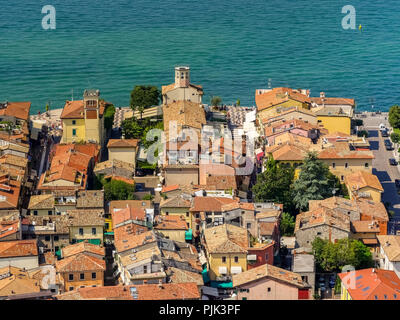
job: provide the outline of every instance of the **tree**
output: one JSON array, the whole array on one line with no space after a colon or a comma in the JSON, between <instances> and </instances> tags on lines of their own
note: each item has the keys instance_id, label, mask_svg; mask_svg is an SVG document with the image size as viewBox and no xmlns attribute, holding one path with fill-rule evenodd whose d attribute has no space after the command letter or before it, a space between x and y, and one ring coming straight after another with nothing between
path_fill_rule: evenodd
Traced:
<instances>
[{"instance_id":1,"label":"tree","mask_svg":"<svg viewBox=\"0 0 400 320\"><path fill-rule=\"evenodd\" d=\"M280 232L282 236L293 236L294 232L295 225L295 221L293 216L286 212L283 212L282 215L280 223Z\"/></svg>"},{"instance_id":2,"label":"tree","mask_svg":"<svg viewBox=\"0 0 400 320\"><path fill-rule=\"evenodd\" d=\"M279 165L276 162L272 157L269 157L265 164L265 171L257 176L257 180L252 189L256 201L264 202L271 201L283 204L285 211L290 211L294 208L291 200L291 188L294 177L294 170L291 166Z\"/></svg>"},{"instance_id":3,"label":"tree","mask_svg":"<svg viewBox=\"0 0 400 320\"><path fill-rule=\"evenodd\" d=\"M329 180L329 169L326 164L317 158L317 154L314 152L309 152L305 158L302 165L299 167L301 171L298 178L293 185L293 201L296 208L303 211L308 209L308 204L309 200L321 200L332 196L332 185Z\"/></svg>"},{"instance_id":4,"label":"tree","mask_svg":"<svg viewBox=\"0 0 400 320\"><path fill-rule=\"evenodd\" d=\"M329 171L328 175L327 176L329 183L329 185L332 191L332 195L333 195L333 191L335 191L334 195L343 197L349 199L349 195L348 190L345 184L342 184L337 176L333 174Z\"/></svg>"},{"instance_id":5,"label":"tree","mask_svg":"<svg viewBox=\"0 0 400 320\"><path fill-rule=\"evenodd\" d=\"M396 105L395 105L391 107L389 111L389 118L388 118L390 125L394 128L400 128L400 106Z\"/></svg>"},{"instance_id":6,"label":"tree","mask_svg":"<svg viewBox=\"0 0 400 320\"><path fill-rule=\"evenodd\" d=\"M155 105L158 105L160 100L161 96L160 90L155 86L136 85L131 92L130 99L130 105L133 111L139 111L141 116L140 117L141 120L144 109Z\"/></svg>"},{"instance_id":7,"label":"tree","mask_svg":"<svg viewBox=\"0 0 400 320\"><path fill-rule=\"evenodd\" d=\"M140 139L142 136L145 129L145 127L138 122L135 118L131 118L124 120L121 125L122 127L122 131L126 139Z\"/></svg>"},{"instance_id":8,"label":"tree","mask_svg":"<svg viewBox=\"0 0 400 320\"><path fill-rule=\"evenodd\" d=\"M104 127L108 130L110 130L111 129L113 125L115 112L116 110L114 106L115 105L108 105L105 110L104 115Z\"/></svg>"},{"instance_id":9,"label":"tree","mask_svg":"<svg viewBox=\"0 0 400 320\"><path fill-rule=\"evenodd\" d=\"M94 179L94 189L99 190L104 189L104 193L106 201L119 200L135 200L136 198L134 193L135 189L135 186L131 184L122 181L105 179L103 175L96 175Z\"/></svg>"},{"instance_id":10,"label":"tree","mask_svg":"<svg viewBox=\"0 0 400 320\"><path fill-rule=\"evenodd\" d=\"M154 198L154 196L150 194L147 194L143 196L142 200L153 200Z\"/></svg>"},{"instance_id":11,"label":"tree","mask_svg":"<svg viewBox=\"0 0 400 320\"><path fill-rule=\"evenodd\" d=\"M216 107L222 103L222 101L221 97L217 96L213 96L211 99L211 105L214 107Z\"/></svg>"},{"instance_id":12,"label":"tree","mask_svg":"<svg viewBox=\"0 0 400 320\"><path fill-rule=\"evenodd\" d=\"M341 271L344 266L349 265L354 266L355 269L361 269L368 268L373 266L373 261L371 252L368 247L358 240L352 239L341 239L335 243L333 243L328 240L324 240L316 237L312 244L312 249L318 269L327 272Z\"/></svg>"},{"instance_id":13,"label":"tree","mask_svg":"<svg viewBox=\"0 0 400 320\"><path fill-rule=\"evenodd\" d=\"M399 143L400 141L400 134L397 132L393 132L390 137L392 141L392 142L397 143Z\"/></svg>"}]
</instances>

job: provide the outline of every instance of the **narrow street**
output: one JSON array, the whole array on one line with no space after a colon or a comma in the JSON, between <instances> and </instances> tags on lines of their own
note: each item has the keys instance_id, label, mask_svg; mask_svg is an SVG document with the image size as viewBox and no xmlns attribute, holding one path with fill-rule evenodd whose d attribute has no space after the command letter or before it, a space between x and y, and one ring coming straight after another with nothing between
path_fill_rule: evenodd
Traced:
<instances>
[{"instance_id":1,"label":"narrow street","mask_svg":"<svg viewBox=\"0 0 400 320\"><path fill-rule=\"evenodd\" d=\"M382 122L386 127L390 127L387 118L387 113L382 113L384 114L372 116L370 113L367 118L363 118L365 130L368 130L369 135L368 140L370 143L370 147L374 154L375 158L373 161L373 172L378 178L384 188L384 192L382 195L382 202L390 202L390 210L394 210L396 218L400 218L400 199L394 181L396 179L400 179L400 174L398 166L393 166L389 164L389 158L396 158L393 151L388 151L385 149L384 140L389 138L383 138L379 131L379 126Z\"/></svg>"}]
</instances>

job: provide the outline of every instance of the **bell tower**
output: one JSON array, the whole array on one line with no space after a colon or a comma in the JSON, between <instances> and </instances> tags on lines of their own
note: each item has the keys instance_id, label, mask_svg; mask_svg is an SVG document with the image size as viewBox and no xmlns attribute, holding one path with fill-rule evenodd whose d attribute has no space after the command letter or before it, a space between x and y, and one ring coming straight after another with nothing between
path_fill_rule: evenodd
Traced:
<instances>
[{"instance_id":1,"label":"bell tower","mask_svg":"<svg viewBox=\"0 0 400 320\"><path fill-rule=\"evenodd\" d=\"M180 87L181 88L185 88L189 87L190 83L190 70L189 66L177 66L179 67L175 67L175 86L176 88Z\"/></svg>"}]
</instances>

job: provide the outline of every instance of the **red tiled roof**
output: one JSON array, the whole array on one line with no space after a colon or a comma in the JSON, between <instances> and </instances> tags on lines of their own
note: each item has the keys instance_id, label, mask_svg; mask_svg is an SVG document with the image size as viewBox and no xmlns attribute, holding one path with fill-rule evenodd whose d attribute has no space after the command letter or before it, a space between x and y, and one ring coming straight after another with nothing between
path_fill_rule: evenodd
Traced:
<instances>
[{"instance_id":1,"label":"red tiled roof","mask_svg":"<svg viewBox=\"0 0 400 320\"><path fill-rule=\"evenodd\" d=\"M256 90L255 100L257 105L258 111L280 104L284 102L289 101L289 99L295 100L304 103L312 103L308 96L301 93L296 90L290 88L280 87L278 88L274 88L270 91L259 94L259 90Z\"/></svg>"},{"instance_id":2,"label":"red tiled roof","mask_svg":"<svg viewBox=\"0 0 400 320\"><path fill-rule=\"evenodd\" d=\"M60 260L56 261L56 268L57 272L73 272L94 271L105 271L106 267L105 261L101 259L95 257L84 253L80 253L64 258Z\"/></svg>"},{"instance_id":3,"label":"red tiled roof","mask_svg":"<svg viewBox=\"0 0 400 320\"><path fill-rule=\"evenodd\" d=\"M139 142L140 142L140 139L109 139L109 141L107 145L107 148L111 148L115 147L122 148L128 148L137 147Z\"/></svg>"},{"instance_id":4,"label":"red tiled roof","mask_svg":"<svg viewBox=\"0 0 400 320\"><path fill-rule=\"evenodd\" d=\"M29 120L29 115L31 104L31 102L8 102L7 108L1 109L0 112L0 116L12 116L18 119L24 120L27 121Z\"/></svg>"},{"instance_id":5,"label":"red tiled roof","mask_svg":"<svg viewBox=\"0 0 400 320\"><path fill-rule=\"evenodd\" d=\"M157 216L156 219L157 224L154 227L154 229L159 230L188 230L188 227L185 219L181 216L172 215L170 216Z\"/></svg>"},{"instance_id":6,"label":"red tiled roof","mask_svg":"<svg viewBox=\"0 0 400 320\"><path fill-rule=\"evenodd\" d=\"M359 270L347 273L340 273L339 276L342 281L342 285L344 285L353 300L400 300L400 280L394 271L391 271L379 269L370 269Z\"/></svg>"},{"instance_id":7,"label":"red tiled roof","mask_svg":"<svg viewBox=\"0 0 400 320\"><path fill-rule=\"evenodd\" d=\"M33 240L26 240L6 241L0 242L0 258L14 257L33 256L38 256L37 241L36 239L31 239Z\"/></svg>"},{"instance_id":8,"label":"red tiled roof","mask_svg":"<svg viewBox=\"0 0 400 320\"><path fill-rule=\"evenodd\" d=\"M119 224L129 220L133 220L146 221L146 213L144 208L128 207L125 208L117 211L112 212L112 217L113 225L115 226Z\"/></svg>"}]
</instances>

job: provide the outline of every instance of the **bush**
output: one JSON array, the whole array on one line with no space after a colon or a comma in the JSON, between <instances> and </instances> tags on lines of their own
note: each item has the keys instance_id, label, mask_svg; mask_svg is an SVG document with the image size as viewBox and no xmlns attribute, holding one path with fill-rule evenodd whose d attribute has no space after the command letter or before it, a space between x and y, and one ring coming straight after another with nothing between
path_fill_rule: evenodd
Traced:
<instances>
[{"instance_id":1,"label":"bush","mask_svg":"<svg viewBox=\"0 0 400 320\"><path fill-rule=\"evenodd\" d=\"M357 134L358 137L363 137L368 138L369 134L368 131L364 130L360 130L362 131L358 131Z\"/></svg>"},{"instance_id":2,"label":"bush","mask_svg":"<svg viewBox=\"0 0 400 320\"><path fill-rule=\"evenodd\" d=\"M114 121L115 109L114 105L108 105L104 113L104 127L108 130L110 130L112 127Z\"/></svg>"}]
</instances>

